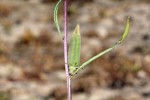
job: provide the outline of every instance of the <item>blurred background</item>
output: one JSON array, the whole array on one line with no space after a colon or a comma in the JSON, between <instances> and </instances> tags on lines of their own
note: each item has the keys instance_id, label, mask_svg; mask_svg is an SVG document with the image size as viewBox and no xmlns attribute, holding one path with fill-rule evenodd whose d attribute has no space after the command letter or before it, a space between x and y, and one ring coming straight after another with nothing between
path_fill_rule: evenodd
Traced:
<instances>
[{"instance_id":1,"label":"blurred background","mask_svg":"<svg viewBox=\"0 0 150 100\"><path fill-rule=\"evenodd\" d=\"M150 0L70 0L68 12L69 17L68 22L69 40L71 34L75 28L76 24L80 24L82 37L81 64L91 57L111 46L120 38L124 30L127 16L131 16L131 29L129 34L124 43L107 54L93 62L77 74L72 80L72 84L73 100L150 100ZM58 0L0 0L0 100L66 100L66 80L64 68L63 47L63 41L61 36L59 36L53 21L53 12L54 6ZM63 32L63 5L61 5L59 11L59 21L62 32Z\"/></svg>"}]
</instances>

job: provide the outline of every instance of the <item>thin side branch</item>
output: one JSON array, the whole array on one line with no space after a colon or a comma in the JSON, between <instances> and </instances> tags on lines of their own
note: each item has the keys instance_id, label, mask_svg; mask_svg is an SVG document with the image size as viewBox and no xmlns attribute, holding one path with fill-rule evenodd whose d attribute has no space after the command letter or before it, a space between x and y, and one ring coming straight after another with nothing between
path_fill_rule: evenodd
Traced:
<instances>
[{"instance_id":1,"label":"thin side branch","mask_svg":"<svg viewBox=\"0 0 150 100\"><path fill-rule=\"evenodd\" d=\"M98 58L107 53L114 49L117 45L121 44L127 36L129 32L130 26L130 17L128 17L127 20L126 26L123 34L119 41L114 45L111 47L102 52L91 58L87 61L82 64L72 75L73 77L76 73L77 75L78 70L79 71L87 65Z\"/></svg>"}]
</instances>

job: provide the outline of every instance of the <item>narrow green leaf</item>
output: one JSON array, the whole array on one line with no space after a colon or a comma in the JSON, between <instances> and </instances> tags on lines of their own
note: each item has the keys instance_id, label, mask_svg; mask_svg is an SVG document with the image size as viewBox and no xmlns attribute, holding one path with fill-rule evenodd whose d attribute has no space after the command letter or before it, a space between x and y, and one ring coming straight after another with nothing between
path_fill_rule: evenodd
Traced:
<instances>
[{"instance_id":1,"label":"narrow green leaf","mask_svg":"<svg viewBox=\"0 0 150 100\"><path fill-rule=\"evenodd\" d=\"M62 0L59 0L55 6L54 11L54 22L59 33L60 34L61 33L60 30L58 19L58 9L60 4Z\"/></svg>"},{"instance_id":2,"label":"narrow green leaf","mask_svg":"<svg viewBox=\"0 0 150 100\"><path fill-rule=\"evenodd\" d=\"M71 74L79 67L80 59L80 54L81 42L80 29L79 25L77 25L72 35L72 37L69 45L68 58L69 72Z\"/></svg>"},{"instance_id":3,"label":"narrow green leaf","mask_svg":"<svg viewBox=\"0 0 150 100\"><path fill-rule=\"evenodd\" d=\"M119 41L116 43L121 44L127 36L129 32L130 28L130 17L128 17L127 20L125 29L123 34Z\"/></svg>"}]
</instances>

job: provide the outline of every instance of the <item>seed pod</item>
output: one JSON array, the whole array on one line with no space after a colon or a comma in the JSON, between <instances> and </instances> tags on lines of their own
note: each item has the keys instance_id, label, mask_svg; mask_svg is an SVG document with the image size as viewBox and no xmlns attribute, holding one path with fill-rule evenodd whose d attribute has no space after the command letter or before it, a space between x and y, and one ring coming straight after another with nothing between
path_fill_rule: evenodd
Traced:
<instances>
[{"instance_id":1,"label":"seed pod","mask_svg":"<svg viewBox=\"0 0 150 100\"><path fill-rule=\"evenodd\" d=\"M81 43L80 30L79 25L77 25L72 35L72 37L69 45L68 58L69 72L71 76L73 72L78 68L80 61L80 53Z\"/></svg>"}]
</instances>

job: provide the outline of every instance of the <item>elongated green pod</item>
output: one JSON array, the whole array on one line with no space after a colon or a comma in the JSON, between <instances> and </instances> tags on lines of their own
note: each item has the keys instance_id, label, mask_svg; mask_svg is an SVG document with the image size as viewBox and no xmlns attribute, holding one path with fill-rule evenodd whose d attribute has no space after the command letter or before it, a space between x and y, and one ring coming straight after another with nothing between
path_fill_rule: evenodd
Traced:
<instances>
[{"instance_id":1,"label":"elongated green pod","mask_svg":"<svg viewBox=\"0 0 150 100\"><path fill-rule=\"evenodd\" d=\"M69 45L68 58L69 72L71 76L77 69L80 63L80 54L81 42L80 29L79 25L77 25L72 35L72 37Z\"/></svg>"}]
</instances>

